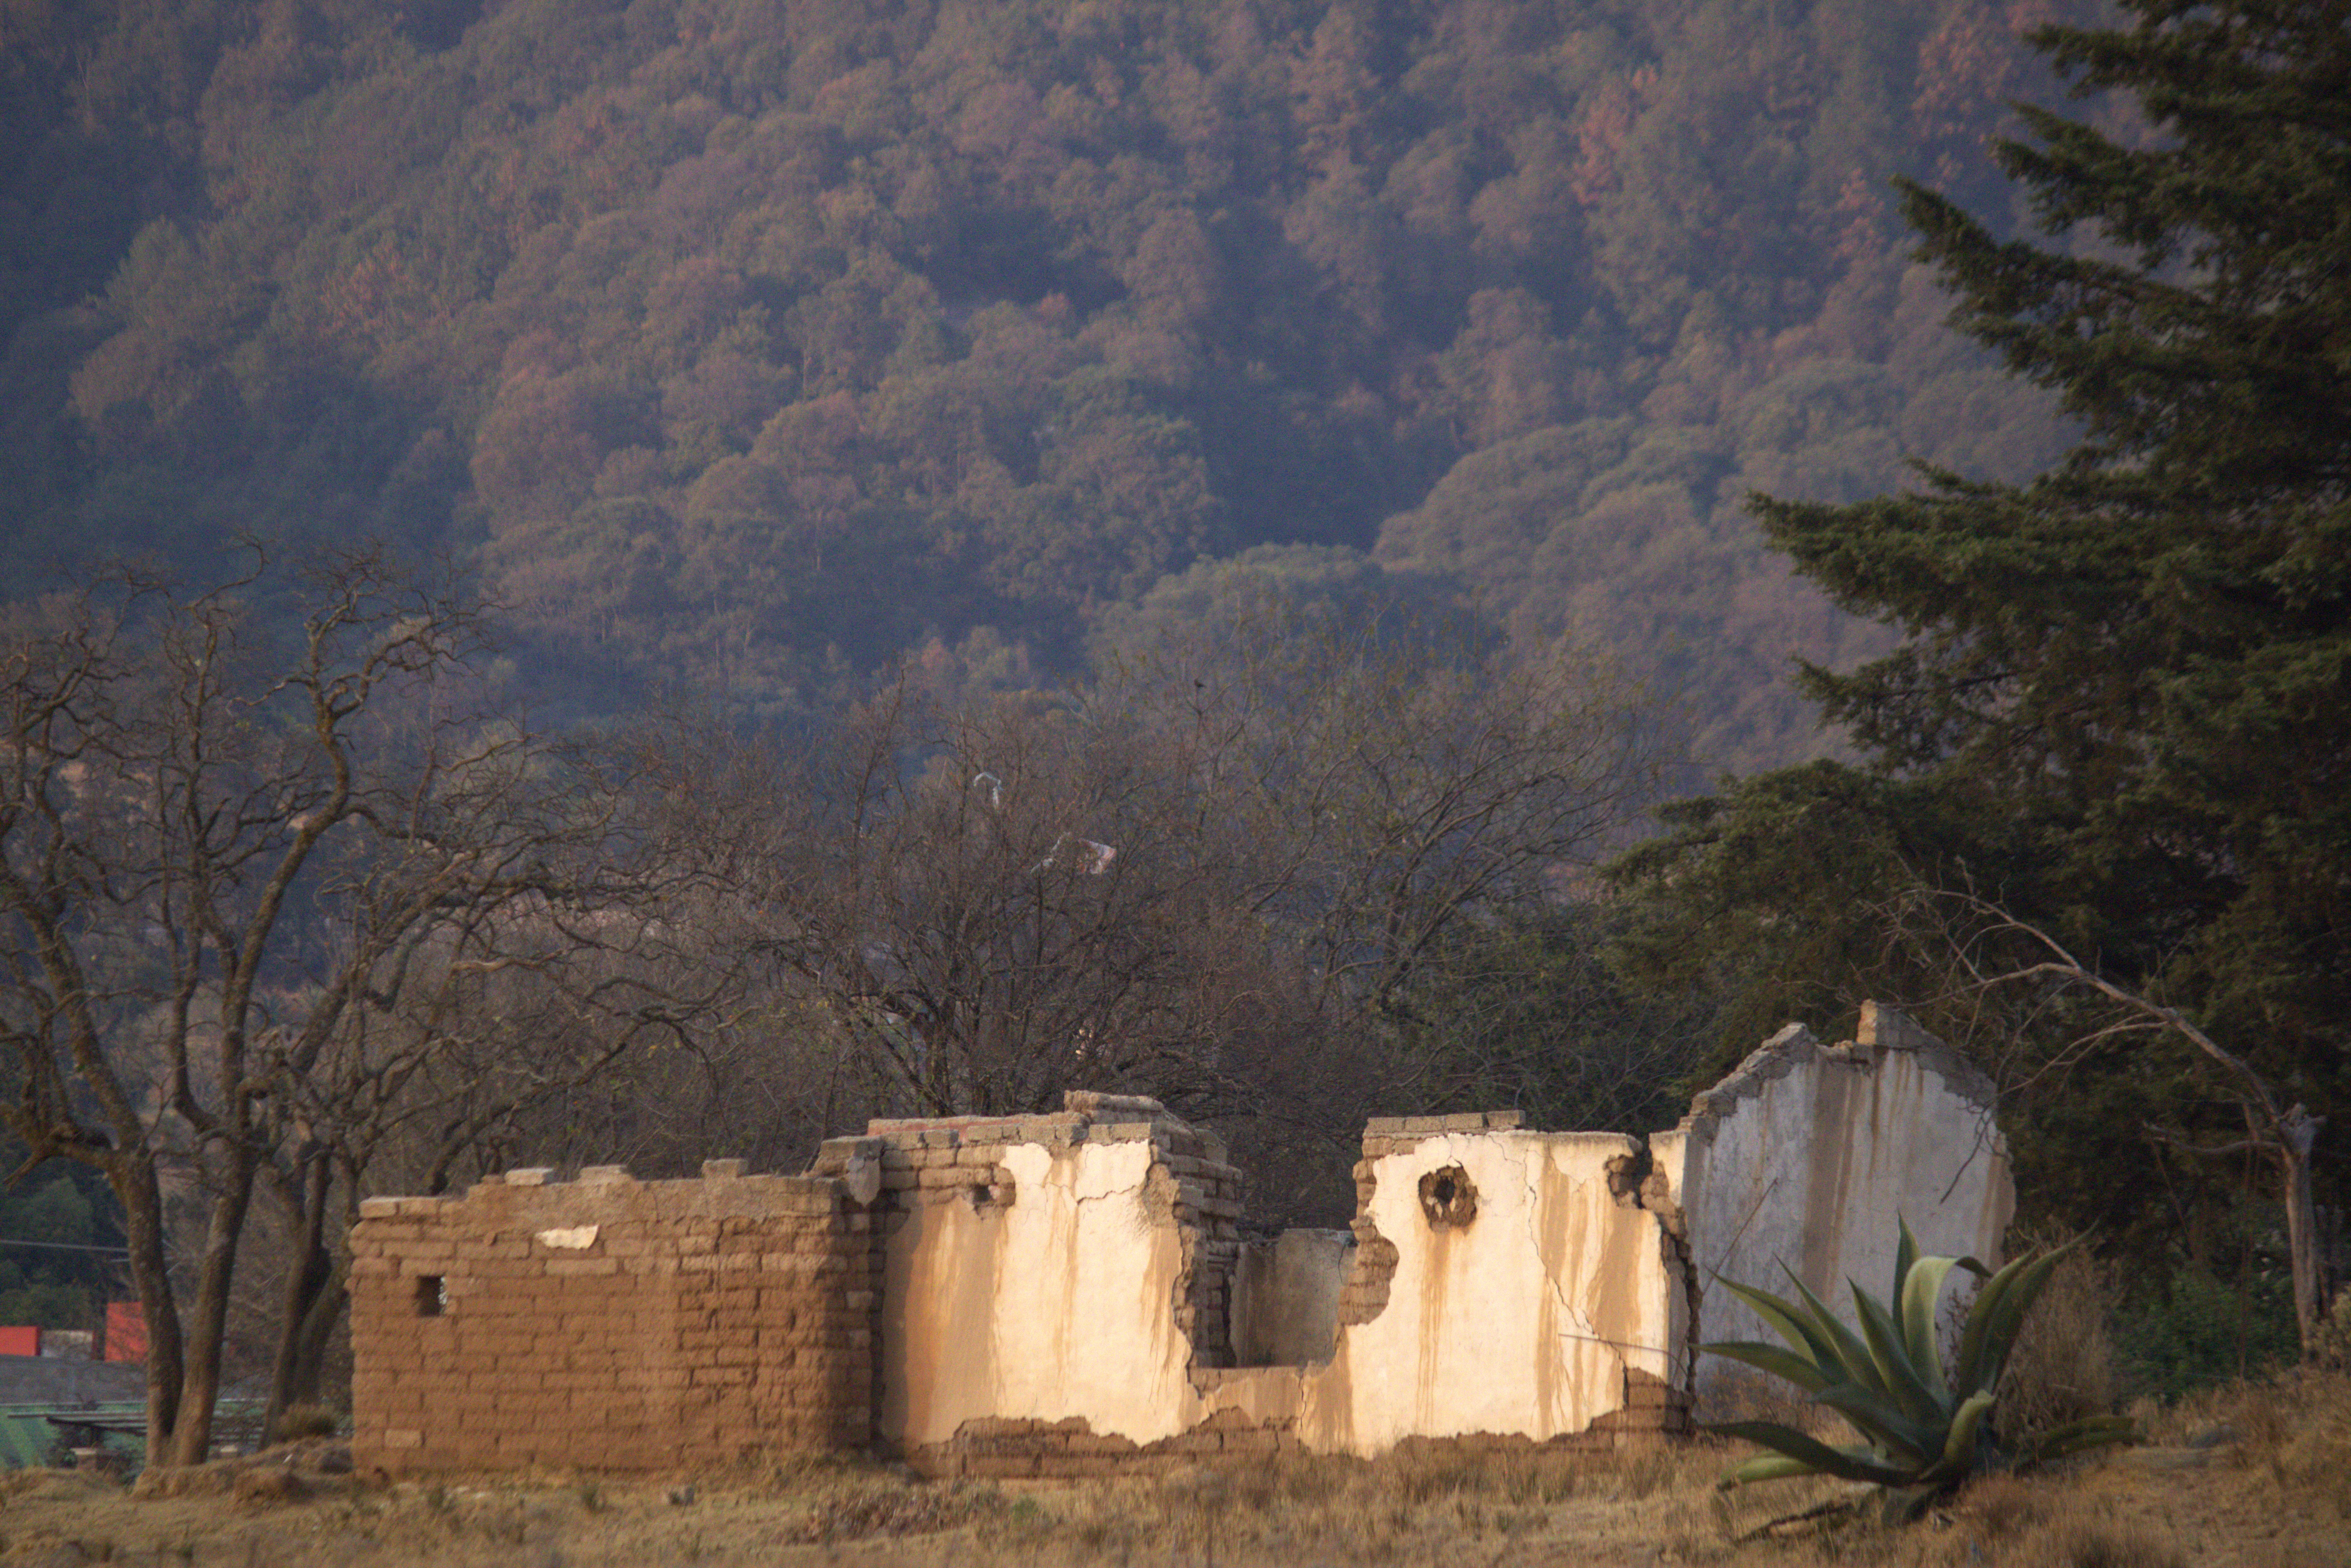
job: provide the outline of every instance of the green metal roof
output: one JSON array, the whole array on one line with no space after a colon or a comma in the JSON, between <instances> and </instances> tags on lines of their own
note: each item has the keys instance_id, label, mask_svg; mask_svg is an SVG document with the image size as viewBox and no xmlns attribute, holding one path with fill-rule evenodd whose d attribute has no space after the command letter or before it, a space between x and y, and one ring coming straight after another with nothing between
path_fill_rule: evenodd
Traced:
<instances>
[{"instance_id":1,"label":"green metal roof","mask_svg":"<svg viewBox=\"0 0 2351 1568\"><path fill-rule=\"evenodd\" d=\"M50 1415L88 1416L105 1421L144 1421L146 1405L140 1403L102 1403L92 1406L61 1407L56 1404L0 1406L0 1467L16 1469L43 1467L51 1464L60 1434L59 1427L47 1418ZM128 1456L134 1465L144 1457L144 1438L117 1433L107 1435L104 1445Z\"/></svg>"}]
</instances>

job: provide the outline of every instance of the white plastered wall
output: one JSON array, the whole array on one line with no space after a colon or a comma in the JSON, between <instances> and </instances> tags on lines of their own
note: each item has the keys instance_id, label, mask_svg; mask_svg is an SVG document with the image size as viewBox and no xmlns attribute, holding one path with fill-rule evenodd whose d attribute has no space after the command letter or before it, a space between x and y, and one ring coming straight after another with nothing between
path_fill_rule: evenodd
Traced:
<instances>
[{"instance_id":1,"label":"white plastered wall","mask_svg":"<svg viewBox=\"0 0 2351 1568\"><path fill-rule=\"evenodd\" d=\"M1679 1281L1670 1278L1660 1222L1612 1190L1609 1164L1635 1155L1633 1140L1613 1134L1491 1132L1436 1136L1371 1162L1375 1186L1367 1211L1381 1234L1398 1249L1385 1308L1368 1322L1343 1328L1332 1364L1305 1375L1299 1434L1310 1448L1371 1455L1406 1437L1518 1433L1537 1440L1582 1430L1622 1405L1627 1368L1667 1380ZM1419 1201L1422 1176L1458 1166L1478 1191L1476 1219L1458 1229L1431 1224Z\"/></svg>"},{"instance_id":2,"label":"white plastered wall","mask_svg":"<svg viewBox=\"0 0 2351 1568\"><path fill-rule=\"evenodd\" d=\"M1537 1440L1583 1430L1623 1403L1628 1371L1688 1388L1692 1341L1770 1337L1714 1277L1783 1289L1782 1260L1823 1296L1840 1301L1848 1275L1882 1292L1892 1270L1897 1215L1907 1217L1926 1249L1995 1258L2014 1204L2004 1146L1991 1121L1990 1085L1898 1013L1869 1006L1856 1044L1827 1049L1792 1025L1695 1103L1691 1117L1648 1140L1659 1189L1645 1201L1627 1189L1635 1141L1615 1134L1492 1131L1424 1135L1370 1160L1369 1219L1397 1253L1384 1307L1365 1322L1341 1326L1328 1363L1222 1372L1194 1388L1191 1344L1173 1315L1184 1247L1149 1141L1004 1147L1010 1202L919 1202L889 1240L882 1322L883 1436L911 1448L947 1442L971 1418L1083 1419L1093 1432L1147 1443L1188 1430L1219 1410L1294 1424L1301 1441L1315 1450L1375 1455L1405 1437L1516 1433ZM1478 1191L1478 1216L1464 1228L1432 1226L1419 1201L1422 1176L1458 1165ZM1700 1357L1695 1374L1701 1416L1717 1411L1723 1361Z\"/></svg>"},{"instance_id":3,"label":"white plastered wall","mask_svg":"<svg viewBox=\"0 0 2351 1568\"><path fill-rule=\"evenodd\" d=\"M1008 1145L1000 1156L1013 1189L1008 1204L956 1199L915 1204L889 1241L883 1312L881 1432L909 1448L946 1443L971 1418L1084 1419L1092 1432L1144 1443L1176 1435L1228 1408L1257 1421L1292 1419L1301 1440L1316 1450L1374 1455L1405 1437L1500 1432L1541 1438L1581 1430L1622 1404L1626 1367L1668 1379L1679 1281L1669 1279L1658 1221L1611 1191L1609 1163L1635 1154L1632 1140L1609 1134L1506 1132L1431 1137L1374 1161L1371 1218L1398 1253L1385 1308L1371 1322L1343 1327L1327 1363L1226 1373L1204 1394L1188 1378L1191 1348L1171 1312L1182 1254L1178 1228L1152 1180L1152 1144ZM1477 1216L1466 1227L1434 1227L1419 1204L1421 1176L1458 1166L1477 1190Z\"/></svg>"},{"instance_id":4,"label":"white plastered wall","mask_svg":"<svg viewBox=\"0 0 2351 1568\"><path fill-rule=\"evenodd\" d=\"M1827 1048L1793 1024L1750 1055L1740 1069L1698 1099L1681 1127L1651 1139L1656 1162L1685 1215L1699 1300L1698 1335L1704 1341L1778 1339L1718 1281L1721 1278L1792 1296L1783 1266L1850 1321L1850 1281L1882 1297L1892 1282L1899 1221L1907 1218L1923 1250L1995 1262L2015 1203L2005 1146L1992 1120L1991 1088L1933 1038L1892 1010L1868 1004L1858 1041ZM1699 1417L1720 1416L1750 1374L1715 1356L1699 1357L1697 1386Z\"/></svg>"},{"instance_id":5,"label":"white plastered wall","mask_svg":"<svg viewBox=\"0 0 2351 1568\"><path fill-rule=\"evenodd\" d=\"M914 1447L943 1443L968 1418L1086 1418L1095 1430L1148 1442L1185 1429L1191 1347L1173 1321L1173 1293L1181 1266L1181 1238L1165 1205L1149 1191L1154 1145L1141 1141L1050 1148L1034 1143L1006 1145L999 1158L1012 1186L1009 1203L974 1202L962 1197L914 1205L888 1243L882 1322L882 1432L890 1441Z\"/></svg>"}]
</instances>

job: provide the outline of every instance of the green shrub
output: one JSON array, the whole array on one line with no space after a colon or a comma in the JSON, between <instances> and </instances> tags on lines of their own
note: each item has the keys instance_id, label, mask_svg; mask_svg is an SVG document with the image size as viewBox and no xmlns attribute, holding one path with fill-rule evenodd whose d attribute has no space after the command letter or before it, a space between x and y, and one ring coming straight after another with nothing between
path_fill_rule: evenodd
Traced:
<instances>
[{"instance_id":1,"label":"green shrub","mask_svg":"<svg viewBox=\"0 0 2351 1568\"><path fill-rule=\"evenodd\" d=\"M2127 1395L2152 1397L2168 1406L2184 1395L2244 1376L2260 1377L2294 1362L2301 1353L2289 1279L2283 1270L2256 1274L2241 1287L2220 1280L2205 1268L2191 1265L2179 1269L2163 1285L2127 1301L2116 1313L2113 1333L2117 1367Z\"/></svg>"}]
</instances>

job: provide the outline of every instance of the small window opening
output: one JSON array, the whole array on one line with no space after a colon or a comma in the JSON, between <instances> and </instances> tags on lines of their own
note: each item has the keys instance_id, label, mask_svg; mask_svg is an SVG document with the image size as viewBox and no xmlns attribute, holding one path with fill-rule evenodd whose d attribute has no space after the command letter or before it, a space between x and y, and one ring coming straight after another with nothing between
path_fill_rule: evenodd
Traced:
<instances>
[{"instance_id":1,"label":"small window opening","mask_svg":"<svg viewBox=\"0 0 2351 1568\"><path fill-rule=\"evenodd\" d=\"M415 1281L414 1310L417 1317L438 1317L446 1312L447 1293L444 1277L439 1276L418 1277Z\"/></svg>"},{"instance_id":2,"label":"small window opening","mask_svg":"<svg viewBox=\"0 0 2351 1568\"><path fill-rule=\"evenodd\" d=\"M1469 1225L1477 1210L1477 1190L1463 1168L1456 1164L1426 1173L1419 1182L1419 1198L1426 1216L1432 1227L1458 1228Z\"/></svg>"}]
</instances>

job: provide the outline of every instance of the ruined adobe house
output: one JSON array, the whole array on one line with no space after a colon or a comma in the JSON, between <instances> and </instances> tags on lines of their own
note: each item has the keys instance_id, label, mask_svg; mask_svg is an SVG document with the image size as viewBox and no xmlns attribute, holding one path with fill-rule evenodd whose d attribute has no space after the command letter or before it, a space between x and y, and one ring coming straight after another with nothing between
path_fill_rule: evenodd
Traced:
<instances>
[{"instance_id":1,"label":"ruined adobe house","mask_svg":"<svg viewBox=\"0 0 2351 1568\"><path fill-rule=\"evenodd\" d=\"M508 1172L457 1197L370 1199L353 1236L354 1429L358 1461L390 1470L555 1465L642 1470L817 1449L877 1447L936 1474L1078 1474L1286 1449L1374 1455L1408 1439L1606 1448L1674 1430L1730 1393L1698 1340L1753 1337L1754 1322L1712 1280L1771 1281L1782 1262L1831 1300L1849 1275L1876 1288L1891 1269L1896 1216L1906 1216L1928 1250L1995 1255L2013 1199L1985 1081L1897 1012L1869 1004L1856 1041L1824 1048L1798 1025L1781 1031L1647 1145L1616 1134L1527 1130L1513 1112L1374 1120L1366 1129L1353 1229L1246 1239L1238 1228L1242 1179L1218 1142L1144 1099L1074 1092L1058 1114L871 1123L865 1135L831 1140L805 1176L744 1176L738 1162L712 1162L700 1180L641 1183L609 1166L559 1184L542 1171Z\"/></svg>"}]
</instances>

